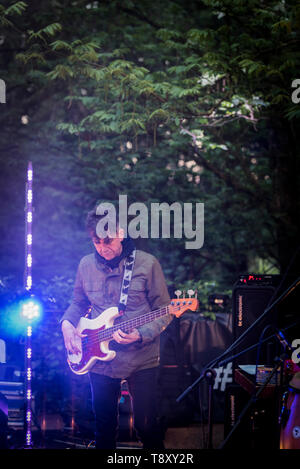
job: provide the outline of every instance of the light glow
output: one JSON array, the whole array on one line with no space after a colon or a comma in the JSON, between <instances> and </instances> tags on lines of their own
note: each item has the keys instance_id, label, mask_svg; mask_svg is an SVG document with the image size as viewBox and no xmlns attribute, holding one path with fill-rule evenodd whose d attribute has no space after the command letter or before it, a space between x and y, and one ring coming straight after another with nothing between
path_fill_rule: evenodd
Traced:
<instances>
[{"instance_id":1,"label":"light glow","mask_svg":"<svg viewBox=\"0 0 300 469\"><path fill-rule=\"evenodd\" d=\"M29 301L23 304L22 311L22 316L30 320L34 319L39 317L40 313L40 308L39 304L32 300Z\"/></svg>"},{"instance_id":2,"label":"light glow","mask_svg":"<svg viewBox=\"0 0 300 469\"><path fill-rule=\"evenodd\" d=\"M31 432L29 429L26 434L26 443L29 447L30 446L32 441L31 438ZM27 422L28 424L31 422Z\"/></svg>"},{"instance_id":3,"label":"light glow","mask_svg":"<svg viewBox=\"0 0 300 469\"><path fill-rule=\"evenodd\" d=\"M31 289L32 285L32 278L29 274L29 276L27 276L26 287L27 289Z\"/></svg>"}]
</instances>

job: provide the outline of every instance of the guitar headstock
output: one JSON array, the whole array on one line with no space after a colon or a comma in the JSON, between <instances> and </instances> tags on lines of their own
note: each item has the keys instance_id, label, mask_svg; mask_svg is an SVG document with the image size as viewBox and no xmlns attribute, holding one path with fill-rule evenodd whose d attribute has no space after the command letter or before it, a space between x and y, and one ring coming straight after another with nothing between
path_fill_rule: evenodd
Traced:
<instances>
[{"instance_id":1,"label":"guitar headstock","mask_svg":"<svg viewBox=\"0 0 300 469\"><path fill-rule=\"evenodd\" d=\"M182 292L178 290L174 293L178 296L177 297L176 299L172 299L169 308L169 313L175 315L176 317L180 317L184 312L188 310L195 311L198 309L198 305L199 303L197 298L195 297L193 298L190 296L196 292L189 290L188 291L189 298L179 298Z\"/></svg>"}]
</instances>

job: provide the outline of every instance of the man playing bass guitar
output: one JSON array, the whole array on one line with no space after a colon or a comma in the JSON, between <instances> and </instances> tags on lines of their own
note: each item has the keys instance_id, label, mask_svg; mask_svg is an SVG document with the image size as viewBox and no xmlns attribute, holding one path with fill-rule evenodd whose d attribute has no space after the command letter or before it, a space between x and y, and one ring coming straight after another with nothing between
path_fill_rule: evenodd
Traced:
<instances>
[{"instance_id":1,"label":"man playing bass guitar","mask_svg":"<svg viewBox=\"0 0 300 469\"><path fill-rule=\"evenodd\" d=\"M135 320L151 311L168 306L170 299L161 266L155 257L141 250L136 250L133 241L128 237L124 237L124 232L117 222L116 233L109 233L108 237L98 238L96 227L103 215L97 215L96 208L88 213L86 224L87 230L95 248L95 252L83 257L78 265L72 301L61 319L61 325L66 349L70 357L82 356L82 345L86 336L85 331L79 331L77 327L80 320L90 307L91 319L99 317L109 308L118 306L126 262L129 256L135 253L135 257L125 310L123 314L115 319L112 331L112 338L109 342L109 348L115 352L113 359L105 359L89 360L87 367L91 383L92 401L96 425L96 449L116 449L118 422L118 406L121 390L121 381L126 379L132 399L135 430L145 449L163 449L163 436L158 421L156 397L156 385L159 361L159 335L168 325L173 317L168 313L151 322L145 324L137 322L137 326L127 332L118 327L118 321L131 320Z\"/></svg>"}]
</instances>

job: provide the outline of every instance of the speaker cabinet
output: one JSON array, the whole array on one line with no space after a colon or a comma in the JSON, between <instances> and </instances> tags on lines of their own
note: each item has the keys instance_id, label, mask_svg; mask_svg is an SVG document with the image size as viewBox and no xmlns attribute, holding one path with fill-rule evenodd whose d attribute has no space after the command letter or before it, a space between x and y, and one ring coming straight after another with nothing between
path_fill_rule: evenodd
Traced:
<instances>
[{"instance_id":1,"label":"speaker cabinet","mask_svg":"<svg viewBox=\"0 0 300 469\"><path fill-rule=\"evenodd\" d=\"M233 290L233 339L235 340L243 334L264 312L275 291L275 287L268 285L238 285ZM276 309L272 309L246 336L234 350L235 354L240 352L253 345L258 343L262 332L267 325L277 326L277 313ZM275 351L274 352L275 341L273 340L263 344L260 349L259 364L268 365L272 365ZM257 347L237 357L234 361L234 367L240 364L255 364L257 359ZM271 329L264 334L264 338L275 332Z\"/></svg>"},{"instance_id":2,"label":"speaker cabinet","mask_svg":"<svg viewBox=\"0 0 300 469\"><path fill-rule=\"evenodd\" d=\"M8 404L7 400L4 395L0 392L0 449L7 449L8 447L7 439L8 427Z\"/></svg>"},{"instance_id":3,"label":"speaker cabinet","mask_svg":"<svg viewBox=\"0 0 300 469\"><path fill-rule=\"evenodd\" d=\"M226 387L225 398L225 410L224 433L225 439L223 443L225 449L262 449L266 450L275 449L279 449L278 401L276 396L269 398L261 398L251 405L245 414L241 418L239 424L229 437L229 434L235 426L241 414L248 403L250 396L240 385L230 385Z\"/></svg>"}]
</instances>

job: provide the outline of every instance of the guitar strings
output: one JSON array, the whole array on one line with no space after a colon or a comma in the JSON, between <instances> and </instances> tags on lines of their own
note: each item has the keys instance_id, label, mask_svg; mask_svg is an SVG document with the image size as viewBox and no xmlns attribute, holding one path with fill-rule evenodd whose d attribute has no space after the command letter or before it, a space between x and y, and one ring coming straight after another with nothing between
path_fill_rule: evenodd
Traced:
<instances>
[{"instance_id":1,"label":"guitar strings","mask_svg":"<svg viewBox=\"0 0 300 469\"><path fill-rule=\"evenodd\" d=\"M178 306L168 305L155 311L151 311L141 316L136 317L119 324L113 326L103 330L95 329L94 334L91 332L92 337L86 337L82 338L82 348L83 350L94 345L103 341L111 340L114 332L121 328L123 329L129 326L129 330L142 325L148 323L150 318L153 317L153 320L157 319L162 316L166 314L171 306L172 311L178 311L183 307L179 305Z\"/></svg>"},{"instance_id":2,"label":"guitar strings","mask_svg":"<svg viewBox=\"0 0 300 469\"><path fill-rule=\"evenodd\" d=\"M91 338L87 337L82 339L82 346L87 346L107 340L112 339L113 333L121 327L124 329L129 327L129 330L134 328L136 326L142 325L148 322L149 319L153 316L153 321L161 316L165 315L169 307L167 306L161 309L147 313L139 317L131 319L119 324L100 331L96 329L94 334L90 332L95 336Z\"/></svg>"}]
</instances>

